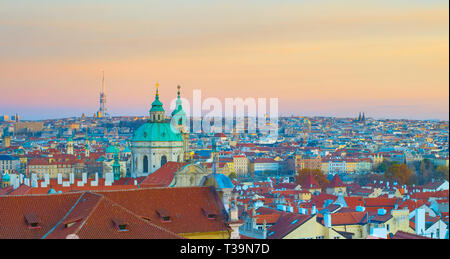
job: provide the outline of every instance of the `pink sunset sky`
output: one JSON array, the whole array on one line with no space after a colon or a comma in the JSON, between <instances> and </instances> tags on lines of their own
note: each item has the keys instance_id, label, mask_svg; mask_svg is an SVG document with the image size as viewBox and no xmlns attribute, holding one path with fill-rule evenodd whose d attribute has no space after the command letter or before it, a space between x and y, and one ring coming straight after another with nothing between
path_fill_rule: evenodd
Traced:
<instances>
[{"instance_id":1,"label":"pink sunset sky","mask_svg":"<svg viewBox=\"0 0 450 259\"><path fill-rule=\"evenodd\" d=\"M200 89L204 98L251 97L278 97L280 115L356 117L360 111L373 118L436 119L448 120L449 112L449 0L405 1L378 0L374 1L354 0L330 1L258 0L238 1L91 1L29 1L1 0L0 8L0 115L18 113L22 119L42 119L86 115L91 117L98 108L101 72L105 70L107 107L112 115L146 115L154 98L155 83L159 81L161 98L169 115L169 102L176 97L176 86L181 84L183 97L191 99L193 89Z\"/></svg>"}]
</instances>

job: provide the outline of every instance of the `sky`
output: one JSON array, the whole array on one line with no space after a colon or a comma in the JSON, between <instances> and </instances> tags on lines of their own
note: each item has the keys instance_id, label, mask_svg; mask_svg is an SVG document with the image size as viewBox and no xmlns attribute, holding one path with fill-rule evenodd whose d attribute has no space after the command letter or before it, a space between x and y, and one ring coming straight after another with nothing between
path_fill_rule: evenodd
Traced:
<instances>
[{"instance_id":1,"label":"sky","mask_svg":"<svg viewBox=\"0 0 450 259\"><path fill-rule=\"evenodd\" d=\"M107 107L111 115L146 116L154 97L156 81L160 84L160 97L169 115L169 102L176 97L176 85L181 85L183 97L190 100L194 89L201 89L203 97L230 98L279 98L279 115L354 117L364 111L367 117L401 119L434 119L449 120L449 0L371 0L250 0L241 1L190 0L132 1L101 0L0 0L0 115L17 113L25 120L79 116L83 113L91 117L98 108L102 71L105 71Z\"/></svg>"}]
</instances>

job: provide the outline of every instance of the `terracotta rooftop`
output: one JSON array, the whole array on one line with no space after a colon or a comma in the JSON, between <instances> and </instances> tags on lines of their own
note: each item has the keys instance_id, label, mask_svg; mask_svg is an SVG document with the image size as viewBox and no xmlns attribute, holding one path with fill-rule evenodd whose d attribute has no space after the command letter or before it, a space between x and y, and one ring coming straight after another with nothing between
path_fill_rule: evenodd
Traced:
<instances>
[{"instance_id":1,"label":"terracotta rooftop","mask_svg":"<svg viewBox=\"0 0 450 259\"><path fill-rule=\"evenodd\" d=\"M181 238L179 234L186 233L229 231L223 212L223 205L214 188L210 187L181 187L179 188L157 188L132 190L86 192L77 192L58 194L0 196L0 207L9 213L0 213L0 238L21 238L25 239L48 238L65 238L69 235L75 234L78 238ZM158 211L164 211L164 216L169 216L170 220L164 221Z\"/></svg>"},{"instance_id":2,"label":"terracotta rooftop","mask_svg":"<svg viewBox=\"0 0 450 259\"><path fill-rule=\"evenodd\" d=\"M174 177L176 172L185 166L188 163L181 163L173 162L169 161L164 165L154 172L146 177L141 183L142 186L155 187L168 187L169 185L172 181Z\"/></svg>"}]
</instances>

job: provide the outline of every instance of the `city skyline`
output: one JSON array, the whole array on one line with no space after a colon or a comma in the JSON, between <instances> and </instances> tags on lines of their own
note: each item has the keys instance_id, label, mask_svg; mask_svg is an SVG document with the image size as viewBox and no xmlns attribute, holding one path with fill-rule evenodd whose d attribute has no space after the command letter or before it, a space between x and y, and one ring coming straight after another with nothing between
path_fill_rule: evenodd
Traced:
<instances>
[{"instance_id":1,"label":"city skyline","mask_svg":"<svg viewBox=\"0 0 450 259\"><path fill-rule=\"evenodd\" d=\"M361 111L374 118L448 120L449 113L448 84L448 1L375 1L313 2L281 1L249 1L245 3L221 3L214 1L195 1L187 5L177 0L174 6L160 1L133 1L126 3L114 1L82 1L72 4L50 1L38 4L28 0L25 7L18 1L3 1L0 5L0 33L7 36L0 43L0 114L18 114L25 120L72 117L81 115L92 116L98 109L98 96L101 83L101 70L105 71L107 103L108 111L114 116L125 115L146 116L153 98L155 81L161 84L161 99L166 109L176 94L176 86L181 84L184 97L191 100L193 89L201 89L206 97L223 99L228 97L279 98L279 115L354 117Z\"/></svg>"}]
</instances>

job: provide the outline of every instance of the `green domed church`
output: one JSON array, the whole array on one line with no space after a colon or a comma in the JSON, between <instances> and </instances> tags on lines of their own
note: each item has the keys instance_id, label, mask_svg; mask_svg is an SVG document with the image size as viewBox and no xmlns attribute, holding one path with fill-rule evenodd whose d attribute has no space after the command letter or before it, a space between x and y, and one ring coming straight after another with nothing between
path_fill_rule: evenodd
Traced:
<instances>
[{"instance_id":1,"label":"green domed church","mask_svg":"<svg viewBox=\"0 0 450 259\"><path fill-rule=\"evenodd\" d=\"M159 99L158 84L157 85L155 99L149 112L150 118L147 122L139 127L133 134L131 141L132 170L132 177L136 177L145 176L152 173L169 161L178 162L183 162L185 159L185 153L187 152L188 136L186 129L186 115L182 108L180 96L180 89L178 86L178 96L176 108L172 114L174 124L172 124L165 118L165 111L162 103Z\"/></svg>"}]
</instances>

